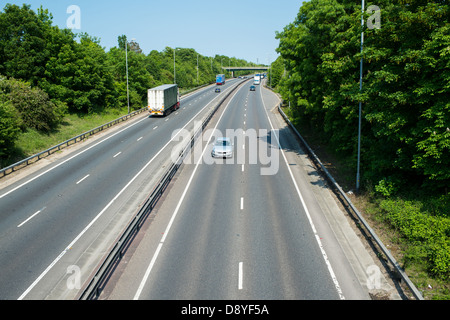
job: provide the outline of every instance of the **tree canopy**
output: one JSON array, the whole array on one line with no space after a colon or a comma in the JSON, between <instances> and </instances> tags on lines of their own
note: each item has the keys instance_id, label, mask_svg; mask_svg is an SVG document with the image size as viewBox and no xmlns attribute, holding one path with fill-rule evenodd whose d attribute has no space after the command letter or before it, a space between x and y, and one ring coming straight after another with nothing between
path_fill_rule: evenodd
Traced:
<instances>
[{"instance_id":1,"label":"tree canopy","mask_svg":"<svg viewBox=\"0 0 450 320\"><path fill-rule=\"evenodd\" d=\"M335 151L348 159L351 166L356 166L359 102L362 101L362 140L361 153L362 179L372 184L389 184L394 189L410 184L432 190L443 190L450 185L450 7L449 1L397 0L383 0L366 3L366 10L371 4L380 7L380 28L369 28L367 22L373 19L373 12L364 12L364 26L361 26L361 3L345 0L312 0L303 3L295 20L278 33L280 57L274 64L273 86L277 86L284 99L291 101L292 113L295 121L313 126L329 144L335 146ZM363 88L360 92L359 74L361 57L363 60ZM364 32L364 48L360 54L361 32Z\"/></svg>"},{"instance_id":2,"label":"tree canopy","mask_svg":"<svg viewBox=\"0 0 450 320\"><path fill-rule=\"evenodd\" d=\"M146 106L147 89L162 84L175 82L174 63L176 68L176 82L182 90L214 82L216 73L223 73L221 62L225 61L244 66L255 65L244 60L224 56L206 57L189 48L166 48L161 52L154 50L147 54L143 52L136 40L129 41L125 35L118 35L118 46L106 50L101 45L99 39L84 33L77 34L68 29L61 29L53 24L51 13L42 7L35 12L26 4L21 6L6 4L0 16L0 112L2 116L0 127L0 157L10 149L19 132L32 128L44 132L55 130L66 112L83 114L100 112L108 108L123 109L128 103L126 72L126 57L125 50L127 50L130 106L133 111ZM10 115L15 115L17 119L12 120Z\"/></svg>"}]
</instances>

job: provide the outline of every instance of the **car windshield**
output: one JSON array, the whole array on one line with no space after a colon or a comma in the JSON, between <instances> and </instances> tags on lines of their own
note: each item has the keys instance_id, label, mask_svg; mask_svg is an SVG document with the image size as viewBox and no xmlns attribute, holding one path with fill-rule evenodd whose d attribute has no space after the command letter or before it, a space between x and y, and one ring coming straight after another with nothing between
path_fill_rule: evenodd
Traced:
<instances>
[{"instance_id":1,"label":"car windshield","mask_svg":"<svg viewBox=\"0 0 450 320\"><path fill-rule=\"evenodd\" d=\"M230 144L231 143L227 140L220 140L216 141L215 145L218 146L229 146Z\"/></svg>"}]
</instances>

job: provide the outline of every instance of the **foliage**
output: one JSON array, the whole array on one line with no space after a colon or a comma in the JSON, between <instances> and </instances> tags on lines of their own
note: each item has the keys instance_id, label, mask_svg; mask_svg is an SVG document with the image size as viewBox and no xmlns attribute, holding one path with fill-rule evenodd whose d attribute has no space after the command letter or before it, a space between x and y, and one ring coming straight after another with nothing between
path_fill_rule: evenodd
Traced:
<instances>
[{"instance_id":1,"label":"foliage","mask_svg":"<svg viewBox=\"0 0 450 320\"><path fill-rule=\"evenodd\" d=\"M303 3L295 20L278 33L280 57L273 63L274 82L283 99L290 102L290 114L294 123L307 125L318 133L323 142L333 148L335 153L356 172L359 102L362 106L361 156L361 180L367 190L375 190L374 198L379 199L383 218L396 229L405 245L404 263L424 262L428 273L447 282L450 275L450 198L448 193L450 184L450 61L450 3L445 1L401 0L382 0L366 3L366 8L375 3L381 10L381 24L379 29L361 26L361 3L347 0L312 0ZM360 62L362 58L363 64L363 85L360 91ZM364 12L363 22L370 20L372 12ZM361 32L364 32L364 46L361 54ZM281 75L280 62L284 67Z\"/></svg>"},{"instance_id":2,"label":"foliage","mask_svg":"<svg viewBox=\"0 0 450 320\"><path fill-rule=\"evenodd\" d=\"M0 73L8 77L13 77L23 79L36 85L38 80L43 77L45 70L45 64L48 58L48 53L46 40L51 29L48 18L43 11L39 16L31 10L30 6L24 5L21 7L14 5L7 4L4 9L4 13L0 13Z\"/></svg>"},{"instance_id":3,"label":"foliage","mask_svg":"<svg viewBox=\"0 0 450 320\"><path fill-rule=\"evenodd\" d=\"M307 122L320 133L325 140L335 147L337 152L352 160L355 167L358 130L358 104L362 102L362 129L361 164L362 180L374 185L384 181L396 181L398 188L409 185L421 186L431 192L443 192L450 184L450 111L450 5L447 1L393 0L381 0L375 3L381 10L381 29L361 28L361 4L345 0L312 0L303 4L295 21L278 33L280 59L284 64L286 75L277 82L279 90L285 100L289 100L300 122ZM364 61L363 90L359 91L359 69L361 57ZM364 51L360 53L361 31L364 31ZM365 13L364 22L370 19L370 13Z\"/></svg>"},{"instance_id":4,"label":"foliage","mask_svg":"<svg viewBox=\"0 0 450 320\"><path fill-rule=\"evenodd\" d=\"M65 112L65 105L59 102L55 103L49 99L48 94L36 87L32 88L29 84L19 80L11 79L10 80L2 79L0 82L0 93L4 96L3 100L10 102L14 109L16 114L20 115L20 121L15 124L21 124L22 131L28 128L33 128L38 130L47 132L55 128L61 120Z\"/></svg>"},{"instance_id":5,"label":"foliage","mask_svg":"<svg viewBox=\"0 0 450 320\"><path fill-rule=\"evenodd\" d=\"M103 49L95 38L91 38L86 34L81 34L79 43L75 41L72 33L65 31L57 33L55 36L60 38L57 44L51 42L48 46L53 46L55 54L50 56L45 69L45 76L38 81L39 86L53 97L68 104L70 112L80 112L87 113L104 108L106 104L111 103L114 97L113 88L113 79L107 61L107 56ZM55 26L54 30L58 30Z\"/></svg>"},{"instance_id":6,"label":"foliage","mask_svg":"<svg viewBox=\"0 0 450 320\"><path fill-rule=\"evenodd\" d=\"M394 182L389 179L383 179L379 181L379 182L375 187L375 191L381 194L385 197L389 197L395 194L398 190L398 188Z\"/></svg>"},{"instance_id":7,"label":"foliage","mask_svg":"<svg viewBox=\"0 0 450 320\"><path fill-rule=\"evenodd\" d=\"M284 61L283 57L279 56L272 64L270 70L268 74L268 81L273 88L277 87L279 85L283 78L285 69L284 68Z\"/></svg>"},{"instance_id":8,"label":"foliage","mask_svg":"<svg viewBox=\"0 0 450 320\"><path fill-rule=\"evenodd\" d=\"M15 141L19 135L20 131L19 126L19 121L16 115L16 111L9 101L1 101L4 99L0 99L0 157L6 155L8 150L13 146Z\"/></svg>"},{"instance_id":9,"label":"foliage","mask_svg":"<svg viewBox=\"0 0 450 320\"><path fill-rule=\"evenodd\" d=\"M101 47L99 40L84 33L76 34L68 29L61 29L53 25L51 13L41 7L35 12L26 4L21 6L6 4L0 15L0 74L8 79L1 82L2 113L5 117L0 126L0 157L6 158L20 129L33 128L45 134L57 128L65 113L90 114L106 112L110 109L121 110L129 104L131 110L143 108L146 104L147 90L161 84L175 82L174 63L176 68L176 81L180 88L186 89L214 82L216 74L223 73L222 65L232 64L243 66L254 65L243 60L223 56L205 57L199 54L193 49L178 48L174 49L168 47L161 52L154 50L146 55L135 40L128 41L125 35L118 36L118 46L107 51ZM16 122L10 119L11 112L21 115ZM128 88L127 85L126 54L128 58Z\"/></svg>"},{"instance_id":10,"label":"foliage","mask_svg":"<svg viewBox=\"0 0 450 320\"><path fill-rule=\"evenodd\" d=\"M384 218L388 220L401 234L406 240L408 244L407 252L414 252L414 255L405 255L412 259L420 257L425 260L428 270L432 273L444 279L448 279L450 275L450 218L447 216L434 216L427 206L428 202L412 201L407 201L399 199L387 199L381 201L380 206L384 212ZM449 210L450 196L438 196L436 200L447 205L444 209Z\"/></svg>"}]
</instances>

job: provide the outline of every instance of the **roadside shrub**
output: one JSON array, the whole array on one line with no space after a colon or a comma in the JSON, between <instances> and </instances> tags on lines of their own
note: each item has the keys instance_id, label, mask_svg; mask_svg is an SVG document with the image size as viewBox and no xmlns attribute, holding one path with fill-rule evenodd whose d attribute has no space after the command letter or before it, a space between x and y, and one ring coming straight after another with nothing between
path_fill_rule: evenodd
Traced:
<instances>
[{"instance_id":1,"label":"roadside shrub","mask_svg":"<svg viewBox=\"0 0 450 320\"><path fill-rule=\"evenodd\" d=\"M4 102L0 100L0 158L6 155L9 148L13 146L20 132L19 124L20 124L19 120L16 115L16 111L12 105L8 102Z\"/></svg>"},{"instance_id":2,"label":"roadside shrub","mask_svg":"<svg viewBox=\"0 0 450 320\"><path fill-rule=\"evenodd\" d=\"M20 117L21 119L22 131L29 127L44 132L48 132L56 127L62 119L67 109L66 104L59 101L55 103L51 100L46 92L37 87L32 87L27 83L20 80L11 79L7 80L3 78L0 82L0 92L6 95Z\"/></svg>"},{"instance_id":3,"label":"roadside shrub","mask_svg":"<svg viewBox=\"0 0 450 320\"><path fill-rule=\"evenodd\" d=\"M375 190L378 194L379 193L385 197L389 197L393 195L398 191L398 187L396 186L394 182L390 181L390 179L387 179L385 178L379 181L379 183L375 186Z\"/></svg>"},{"instance_id":4,"label":"roadside shrub","mask_svg":"<svg viewBox=\"0 0 450 320\"><path fill-rule=\"evenodd\" d=\"M399 231L406 241L409 246L415 246L420 247L420 250L410 250L410 252L420 252L425 254L427 262L427 268L429 272L441 278L449 279L450 273L450 219L446 217L432 215L428 212L428 208L424 208L424 203L390 199L380 201L380 206L385 214L385 218L389 220L393 227Z\"/></svg>"},{"instance_id":5,"label":"roadside shrub","mask_svg":"<svg viewBox=\"0 0 450 320\"><path fill-rule=\"evenodd\" d=\"M431 261L430 269L432 273L437 275L443 278L448 279L450 275L450 243L448 239L443 238L439 240L441 241L436 241L431 244L429 248L430 256L430 263Z\"/></svg>"}]
</instances>

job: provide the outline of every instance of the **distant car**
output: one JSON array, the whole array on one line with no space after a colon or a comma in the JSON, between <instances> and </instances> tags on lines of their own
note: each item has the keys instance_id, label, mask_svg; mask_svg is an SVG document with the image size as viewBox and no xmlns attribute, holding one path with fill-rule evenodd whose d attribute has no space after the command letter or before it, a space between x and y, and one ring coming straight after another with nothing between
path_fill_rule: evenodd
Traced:
<instances>
[{"instance_id":1,"label":"distant car","mask_svg":"<svg viewBox=\"0 0 450 320\"><path fill-rule=\"evenodd\" d=\"M255 91L255 86L251 85L253 86L250 86L250 91Z\"/></svg>"},{"instance_id":2,"label":"distant car","mask_svg":"<svg viewBox=\"0 0 450 320\"><path fill-rule=\"evenodd\" d=\"M212 157L229 158L233 157L233 146L230 138L222 137L218 138L217 138L214 144L211 154Z\"/></svg>"},{"instance_id":3,"label":"distant car","mask_svg":"<svg viewBox=\"0 0 450 320\"><path fill-rule=\"evenodd\" d=\"M220 93L221 92L220 88L216 88L215 91L216 93Z\"/></svg>"}]
</instances>

